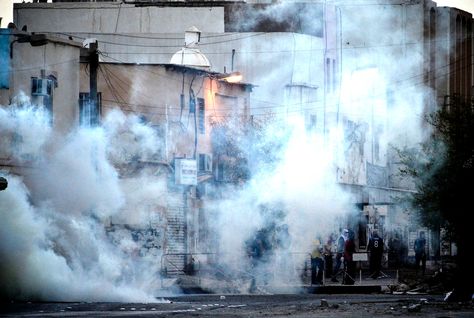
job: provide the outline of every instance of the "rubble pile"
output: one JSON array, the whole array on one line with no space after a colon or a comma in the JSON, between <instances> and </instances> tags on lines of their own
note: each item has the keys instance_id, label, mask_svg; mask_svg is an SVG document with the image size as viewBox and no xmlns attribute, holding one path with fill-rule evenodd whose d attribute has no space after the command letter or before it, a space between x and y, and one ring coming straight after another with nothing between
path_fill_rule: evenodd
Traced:
<instances>
[{"instance_id":1,"label":"rubble pile","mask_svg":"<svg viewBox=\"0 0 474 318\"><path fill-rule=\"evenodd\" d=\"M439 270L427 273L424 275L411 269L405 269L400 271L398 284L396 284L389 286L390 292L394 294L443 294L450 291L453 287L452 285L454 274L454 270L450 269Z\"/></svg>"}]
</instances>

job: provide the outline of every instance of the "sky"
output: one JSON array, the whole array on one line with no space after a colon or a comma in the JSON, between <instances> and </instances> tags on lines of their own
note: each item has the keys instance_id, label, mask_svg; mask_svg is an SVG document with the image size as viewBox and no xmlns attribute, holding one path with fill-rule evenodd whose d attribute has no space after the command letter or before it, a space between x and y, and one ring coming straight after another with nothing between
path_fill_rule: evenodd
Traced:
<instances>
[{"instance_id":1,"label":"sky","mask_svg":"<svg viewBox=\"0 0 474 318\"><path fill-rule=\"evenodd\" d=\"M12 14L13 7L13 3L32 2L32 0L0 0L0 17L2 17L1 27L4 28L13 20L13 12ZM440 6L445 6L456 7L463 10L470 12L474 14L474 0L437 0L436 3ZM52 0L48 0L49 3Z\"/></svg>"},{"instance_id":2,"label":"sky","mask_svg":"<svg viewBox=\"0 0 474 318\"><path fill-rule=\"evenodd\" d=\"M444 6L455 7L474 14L474 0L435 0L438 6Z\"/></svg>"}]
</instances>

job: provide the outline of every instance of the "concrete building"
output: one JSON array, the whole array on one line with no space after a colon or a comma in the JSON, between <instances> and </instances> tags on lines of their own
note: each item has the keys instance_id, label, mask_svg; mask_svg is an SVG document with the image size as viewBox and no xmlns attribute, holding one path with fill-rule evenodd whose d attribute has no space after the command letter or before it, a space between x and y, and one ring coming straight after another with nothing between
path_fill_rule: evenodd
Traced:
<instances>
[{"instance_id":1,"label":"concrete building","mask_svg":"<svg viewBox=\"0 0 474 318\"><path fill-rule=\"evenodd\" d=\"M424 116L434 111L457 96L465 100L471 100L472 76L472 15L454 8L439 8L432 0L409 1L366 1L362 0L349 3L342 1L331 1L337 8L340 30L339 47L342 78L341 87L345 93L341 99L341 116L355 128L349 130L347 136L359 136L359 140L364 140L359 149L365 158L361 160L348 160L346 166L341 166L341 182L359 196L362 213L360 223L372 227L382 227L389 230L387 240L397 233L403 237L408 249L408 255L413 255L413 241L423 229L410 225L410 220L405 212L411 208L399 206L394 199L416 189L410 181L397 175L400 167L397 155L387 147L389 142L399 147L409 146L424 138L421 129L412 129L424 125ZM439 234L432 232L429 236L430 256L435 258L440 255ZM403 123L398 122L397 109L405 109ZM357 114L350 114L354 107L363 110ZM376 23L376 29L369 26ZM358 81L366 84L358 86ZM370 220L380 220L377 224ZM369 89L362 93L362 88Z\"/></svg>"},{"instance_id":2,"label":"concrete building","mask_svg":"<svg viewBox=\"0 0 474 318\"><path fill-rule=\"evenodd\" d=\"M119 1L53 1L53 3L14 3L14 22L21 29L25 24L29 30L39 32L74 32L116 34L123 33L127 34L146 33L181 33L192 25L205 32L214 32L219 33L224 32L224 11L222 6L185 6L181 3L171 1L167 5L166 1L143 3L123 3Z\"/></svg>"},{"instance_id":3,"label":"concrete building","mask_svg":"<svg viewBox=\"0 0 474 318\"><path fill-rule=\"evenodd\" d=\"M339 117L344 127L344 139L347 146L345 159L339 167L339 182L355 195L359 211L359 219L353 219L354 225L358 230L358 247L364 250L371 232L376 228L382 234L387 243L397 232L407 246L414 246L409 241L409 233L418 229L409 229L408 225L412 223L405 214L407 208L396 203L396 199L414 190L413 184L403 178L397 178L399 171L398 159L388 144L404 147L420 137L418 128L422 122L423 112L429 108L433 109L434 97L434 89L429 87L424 77L434 71L428 44L434 40L434 34L429 32L430 9L437 7L433 1L369 1L361 0L348 3L343 1L330 1L336 8L340 33L338 46L341 69L341 93ZM406 129L401 131L397 113L408 104L412 105L402 116Z\"/></svg>"},{"instance_id":4,"label":"concrete building","mask_svg":"<svg viewBox=\"0 0 474 318\"><path fill-rule=\"evenodd\" d=\"M2 62L0 94L0 104L7 106L20 91L31 97L33 103L47 108L51 113L53 126L60 131L65 132L70 129L77 120L78 116L77 106L75 102L68 97L77 96L79 91L79 61L82 44L50 35L32 35L28 33L11 29L2 29L1 37L2 43ZM62 107L55 107L55 100L60 101Z\"/></svg>"},{"instance_id":5,"label":"concrete building","mask_svg":"<svg viewBox=\"0 0 474 318\"><path fill-rule=\"evenodd\" d=\"M249 113L255 116L274 113L283 118L304 114L307 125L327 136L335 126L343 132L337 163L337 182L353 196L358 217L351 221L357 230L358 247L364 249L370 231L376 228L387 230L386 242L392 233L401 233L408 247L419 228L407 228L406 208L396 204L395 198L415 190L410 180L398 177L399 159L388 146L391 141L403 146L423 138L417 129L423 116L449 100L447 96L462 96L467 100L471 97L472 77L472 15L453 8L438 8L432 0L358 0L349 2L344 0L279 2L259 0L237 1L195 1L187 3L172 1L137 2L125 4L117 2L102 3L57 1L52 4L15 4L14 19L19 26L26 25L32 30L57 33L58 27L65 36L80 40L97 37L104 62L166 64L184 41L182 31L193 25L202 31L200 50L211 59L211 69L219 72L240 71L246 80L259 86L258 92L252 96ZM408 121L402 122L393 114L401 105L413 105L402 110ZM433 242L431 254L436 255L439 247Z\"/></svg>"},{"instance_id":6,"label":"concrete building","mask_svg":"<svg viewBox=\"0 0 474 318\"><path fill-rule=\"evenodd\" d=\"M54 129L56 136L64 136L77 126L79 114L76 97L79 93L80 75L79 63L82 44L76 42L48 35L34 35L13 29L0 29L0 104L6 107L11 104L22 105L27 105L31 102L40 107L48 110L48 122ZM0 169L15 174L23 175L31 173L35 158L31 150L21 147L22 140L14 133L4 133L0 139ZM35 136L28 136L30 142L34 141ZM28 186L35 186L30 181L26 178ZM4 127L8 127L8 123L3 123ZM11 148L15 150L15 153L10 152Z\"/></svg>"},{"instance_id":7,"label":"concrete building","mask_svg":"<svg viewBox=\"0 0 474 318\"><path fill-rule=\"evenodd\" d=\"M212 125L227 118L241 118L244 122L249 120L249 99L252 86L248 84L229 83L219 78L222 74L174 64L140 65L133 64L101 63L98 79L98 88L101 94L102 116L106 116L109 111L119 108L125 113L137 115L156 129L162 143L156 146L162 151L153 157L136 158L126 165L119 168L126 183L138 185L142 175L148 171L150 176L161 175L162 180L170 180L167 195L151 198L154 207L149 214L158 220L156 227L165 226L164 231L156 231L158 246L163 247L163 266L168 273L183 271L191 253L203 252L206 242L200 240L199 234L205 221L201 215L205 206L203 200L210 198L202 189L215 187L214 174L219 163L218 158L214 156L211 140ZM137 208L132 193L129 197L131 204L126 206L131 216ZM87 92L87 77L84 71L81 90ZM111 219L115 227L128 225L119 220ZM139 225L144 220L136 220Z\"/></svg>"},{"instance_id":8,"label":"concrete building","mask_svg":"<svg viewBox=\"0 0 474 318\"><path fill-rule=\"evenodd\" d=\"M183 44L183 32L193 25L202 31L200 46L201 51L212 60L211 70L219 72L240 71L244 76L244 80L259 86L252 103L251 113L257 116L271 112L287 115L297 113L304 107L308 122L325 101L326 95L335 91L337 72L335 42L335 11L324 9L322 3L315 4L303 2L289 5L283 2L274 10L273 3L266 1L248 1L244 4L239 1L198 1L187 3L172 1L163 1L146 3L138 2L124 5L117 2L73 2L62 1L53 3L17 4L14 8L15 21L19 25L27 25L31 31L56 33L60 29L63 36L70 36L79 41L89 38L98 38L102 61L130 63L168 63L171 57ZM306 12L296 23L291 19L299 12ZM100 21L116 21L117 28ZM330 82L333 88L326 89ZM66 14L71 19L63 19Z\"/></svg>"},{"instance_id":9,"label":"concrete building","mask_svg":"<svg viewBox=\"0 0 474 318\"><path fill-rule=\"evenodd\" d=\"M226 74L209 71L207 65L201 63L205 57L195 50L195 62L189 55L183 63L171 64L98 63L96 72L92 72L94 52L93 43L86 48L80 43L43 34L33 34L2 28L2 63L2 86L0 98L4 107L14 104L19 105L18 95L30 98L32 104L49 110L55 140L59 143L66 142L64 138L81 126L93 126L118 109L124 113L138 116L142 122L153 128L161 144L154 145L159 151L151 153L141 152L139 156L118 160L110 159L120 178L120 186L128 200L122 211L109 220L108 231L112 234L125 228L135 233L136 238L148 242L140 253L175 254L162 263L170 271L183 271L188 261L187 254L197 252L203 244L199 239L203 205L202 200L207 194L202 189L214 186L213 166L219 165L218 158L213 159L212 134L213 125L230 117L248 121L250 96L253 86L245 83L232 83ZM5 145L0 152L0 169L23 177L32 194L33 201L42 197L36 193L43 184L37 177L35 158L25 158L26 162L16 162L9 156L15 136L2 136L1 143ZM144 175L148 175L151 183L163 184L164 192L138 202L129 189L139 188ZM92 82L97 87L97 108L91 101ZM145 213L148 226L144 228L137 211ZM56 147L53 142L48 147Z\"/></svg>"},{"instance_id":10,"label":"concrete building","mask_svg":"<svg viewBox=\"0 0 474 318\"><path fill-rule=\"evenodd\" d=\"M436 88L438 100L438 105L444 105L449 102L448 97L455 98L460 98L465 101L469 101L472 97L473 79L473 69L472 65L473 59L472 51L473 47L473 21L472 14L453 8L445 7L437 8L436 12L432 12L433 18L433 22L436 32L436 50L441 51L440 47L448 48L446 54L436 57L434 62L438 71L435 75L430 76L430 81L432 81Z\"/></svg>"}]
</instances>

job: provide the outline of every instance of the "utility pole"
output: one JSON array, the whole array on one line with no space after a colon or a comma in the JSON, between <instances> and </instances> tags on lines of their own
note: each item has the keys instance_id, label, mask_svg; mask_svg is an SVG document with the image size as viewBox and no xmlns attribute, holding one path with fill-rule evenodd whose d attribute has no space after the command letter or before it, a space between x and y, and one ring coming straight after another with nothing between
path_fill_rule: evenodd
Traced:
<instances>
[{"instance_id":1,"label":"utility pole","mask_svg":"<svg viewBox=\"0 0 474 318\"><path fill-rule=\"evenodd\" d=\"M88 42L85 47L81 49L81 53L80 58L81 63L85 63L89 64L89 94L87 102L82 106L81 113L82 118L81 120L81 124L93 127L98 125L100 121L100 105L98 100L97 83L97 72L99 64L98 49L98 43L94 38L93 41Z\"/></svg>"},{"instance_id":2,"label":"utility pole","mask_svg":"<svg viewBox=\"0 0 474 318\"><path fill-rule=\"evenodd\" d=\"M90 43L89 48L89 55L90 91L89 98L91 110L90 126L97 126L99 123L99 115L97 92L97 71L99 62L98 55L98 46L97 41Z\"/></svg>"}]
</instances>

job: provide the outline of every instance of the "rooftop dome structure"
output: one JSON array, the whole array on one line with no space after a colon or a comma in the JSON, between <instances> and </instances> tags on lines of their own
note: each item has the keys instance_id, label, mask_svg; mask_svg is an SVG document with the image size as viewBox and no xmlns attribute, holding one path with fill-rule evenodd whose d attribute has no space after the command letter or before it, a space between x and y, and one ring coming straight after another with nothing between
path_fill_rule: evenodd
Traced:
<instances>
[{"instance_id":1,"label":"rooftop dome structure","mask_svg":"<svg viewBox=\"0 0 474 318\"><path fill-rule=\"evenodd\" d=\"M185 46L173 55L170 61L170 64L182 65L187 66L198 68L205 70L210 70L211 65L209 61L205 55L199 50L198 45L200 40L200 36L201 32L194 26L185 32Z\"/></svg>"},{"instance_id":2,"label":"rooftop dome structure","mask_svg":"<svg viewBox=\"0 0 474 318\"><path fill-rule=\"evenodd\" d=\"M170 64L174 64L187 66L204 69L205 70L210 70L210 63L206 56L202 53L201 53L199 49L195 48L190 48L184 47L174 54L170 60Z\"/></svg>"}]
</instances>

